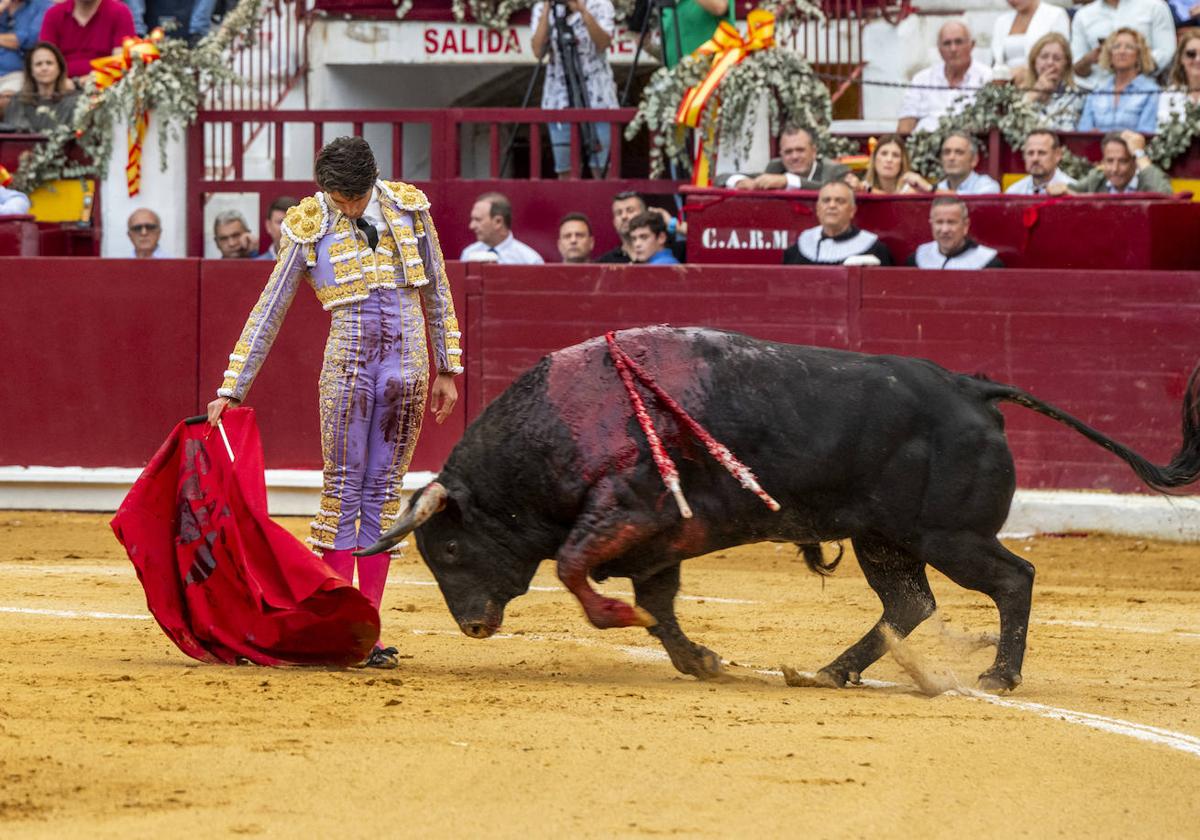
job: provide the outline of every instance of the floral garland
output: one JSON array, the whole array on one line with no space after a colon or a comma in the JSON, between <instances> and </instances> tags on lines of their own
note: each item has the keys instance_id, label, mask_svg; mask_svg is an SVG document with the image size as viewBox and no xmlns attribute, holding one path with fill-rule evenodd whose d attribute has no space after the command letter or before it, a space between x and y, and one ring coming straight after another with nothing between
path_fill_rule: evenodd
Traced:
<instances>
[{"instance_id":1,"label":"floral garland","mask_svg":"<svg viewBox=\"0 0 1200 840\"><path fill-rule=\"evenodd\" d=\"M168 140L179 137L183 126L194 122L204 89L213 84L239 80L235 72L228 66L227 51L240 41L253 37L266 10L266 0L243 0L225 17L220 27L209 34L193 49L181 40L169 38L160 43L161 58L148 64L134 61L117 82L101 90L91 76L85 80L69 124L58 125L21 163L13 184L27 194L50 180L101 176L106 172L112 148L113 125L127 124L140 112L152 112L160 137L161 168L166 171ZM66 149L73 140L84 153L86 161L69 160Z\"/></svg>"},{"instance_id":2,"label":"floral garland","mask_svg":"<svg viewBox=\"0 0 1200 840\"><path fill-rule=\"evenodd\" d=\"M1175 158L1187 152L1200 134L1200 104L1185 100L1183 114L1173 113L1169 122L1159 126L1157 134L1147 147L1146 154L1154 164L1166 170Z\"/></svg>"},{"instance_id":3,"label":"floral garland","mask_svg":"<svg viewBox=\"0 0 1200 840\"><path fill-rule=\"evenodd\" d=\"M468 13L478 23L493 29L507 27L513 14L532 7L538 0L501 0L497 3L493 0L453 0L452 11L456 20L461 22L466 20ZM618 21L627 19L637 0L612 0Z\"/></svg>"},{"instance_id":4,"label":"floral garland","mask_svg":"<svg viewBox=\"0 0 1200 840\"><path fill-rule=\"evenodd\" d=\"M696 129L703 136L715 136L717 149L732 150L737 157L744 157L753 144L757 109L766 102L770 134L774 137L785 124L802 125L815 131L820 146L828 155L850 151L851 141L834 138L829 135L832 106L829 92L800 53L776 47L752 52L723 77L716 92L704 109ZM644 90L635 117L626 128L625 137L632 140L643 128L651 133L650 177L661 177L671 160L684 167L691 161L685 133L677 129L676 120L679 105L687 90L700 82L708 72L711 59L702 55L691 55L671 69L661 68L654 73ZM792 0L791 6L798 8L804 0Z\"/></svg>"}]
</instances>

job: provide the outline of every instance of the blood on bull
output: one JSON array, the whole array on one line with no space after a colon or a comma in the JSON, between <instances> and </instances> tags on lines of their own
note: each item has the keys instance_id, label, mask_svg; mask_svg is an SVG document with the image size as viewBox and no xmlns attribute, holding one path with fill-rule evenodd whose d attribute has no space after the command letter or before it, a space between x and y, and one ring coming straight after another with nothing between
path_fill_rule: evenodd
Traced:
<instances>
[{"instance_id":1,"label":"blood on bull","mask_svg":"<svg viewBox=\"0 0 1200 840\"><path fill-rule=\"evenodd\" d=\"M979 678L982 688L1010 691L1021 682L1035 568L997 540L1015 490L1015 471L997 402L1013 402L1066 425L1124 460L1147 486L1164 491L1190 484L1200 475L1200 368L1192 374L1184 394L1182 447L1169 464L1160 467L1077 419L1016 387L948 371L926 360L766 342L718 330L656 327L619 332L610 346L599 338L553 353L520 377L469 426L435 481L417 493L405 515L366 552L380 552L411 532L463 632L479 639L497 632L507 603L525 592L542 559L554 558L560 578L596 627L644 626L661 641L677 670L704 679L721 674L720 657L686 637L673 611L682 560L728 547L763 540L797 543L810 569L829 574L837 561L824 562L818 544L849 539L868 583L884 605L880 621L817 674L818 683L839 687L854 681L884 653L888 631L904 638L936 609L925 567L992 598L1000 614L996 660ZM780 508L775 511L705 450L696 429L728 448ZM615 576L631 579L637 606L597 593L588 582ZM686 505L672 501L671 475L652 449L657 435L686 493ZM622 364L648 372L648 378L627 389Z\"/></svg>"}]
</instances>

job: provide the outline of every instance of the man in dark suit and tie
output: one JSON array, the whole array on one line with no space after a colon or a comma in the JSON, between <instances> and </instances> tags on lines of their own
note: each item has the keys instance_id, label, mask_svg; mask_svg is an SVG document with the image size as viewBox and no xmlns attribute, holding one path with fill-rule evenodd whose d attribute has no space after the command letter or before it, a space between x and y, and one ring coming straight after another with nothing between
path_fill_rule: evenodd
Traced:
<instances>
[{"instance_id":1,"label":"man in dark suit and tie","mask_svg":"<svg viewBox=\"0 0 1200 840\"><path fill-rule=\"evenodd\" d=\"M785 125L781 132L778 143L779 157L771 160L763 173L757 175L737 173L719 177L716 186L747 190L819 190L824 184L843 179L849 172L847 167L830 159L819 157L819 150L813 132L801 126Z\"/></svg>"}]
</instances>

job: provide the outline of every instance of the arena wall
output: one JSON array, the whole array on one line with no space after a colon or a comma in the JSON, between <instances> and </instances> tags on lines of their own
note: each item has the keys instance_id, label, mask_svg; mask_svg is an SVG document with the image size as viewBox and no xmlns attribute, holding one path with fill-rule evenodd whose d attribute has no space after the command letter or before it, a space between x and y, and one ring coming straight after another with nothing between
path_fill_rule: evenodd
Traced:
<instances>
[{"instance_id":1,"label":"arena wall","mask_svg":"<svg viewBox=\"0 0 1200 840\"><path fill-rule=\"evenodd\" d=\"M467 371L458 384L465 409L441 427L427 421L412 470L435 472L469 420L542 354L613 329L656 323L716 326L775 340L926 357L954 369L1019 384L1161 463L1178 444L1180 398L1196 357L1200 312L1199 273L1012 270L971 273L861 268L549 266L526 267L448 264L465 339ZM84 472L119 487L152 453L178 419L201 412L217 386L229 350L271 267L261 262L11 259L0 260L9 306L0 346L9 368L0 388L0 485L22 474L29 490ZM306 477L290 482L308 494L320 466L315 386L328 319L307 290L300 291L253 393L270 468ZM1018 407L1005 407L1021 488L1142 491L1125 464L1062 426Z\"/></svg>"}]
</instances>

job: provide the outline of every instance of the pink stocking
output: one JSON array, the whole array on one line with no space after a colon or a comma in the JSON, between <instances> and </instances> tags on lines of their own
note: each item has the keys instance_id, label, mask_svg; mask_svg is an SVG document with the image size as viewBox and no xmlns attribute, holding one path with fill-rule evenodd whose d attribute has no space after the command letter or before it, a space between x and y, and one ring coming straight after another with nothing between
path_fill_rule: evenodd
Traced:
<instances>
[{"instance_id":1,"label":"pink stocking","mask_svg":"<svg viewBox=\"0 0 1200 840\"><path fill-rule=\"evenodd\" d=\"M353 549L326 549L323 553L322 558L327 565L340 577L352 584L353 580L354 564Z\"/></svg>"},{"instance_id":2,"label":"pink stocking","mask_svg":"<svg viewBox=\"0 0 1200 840\"><path fill-rule=\"evenodd\" d=\"M383 553L359 557L358 562L359 588L362 593L376 609L380 608L390 563L390 556L387 552Z\"/></svg>"}]
</instances>

